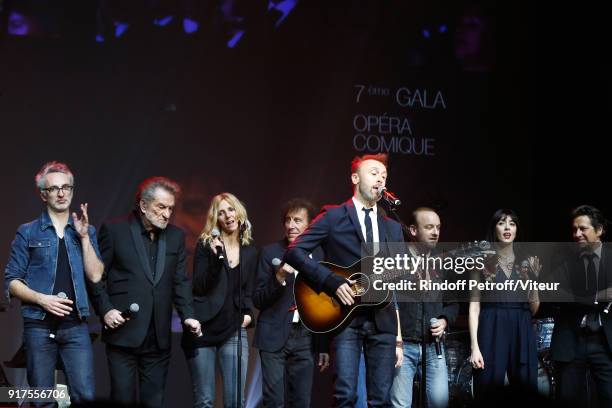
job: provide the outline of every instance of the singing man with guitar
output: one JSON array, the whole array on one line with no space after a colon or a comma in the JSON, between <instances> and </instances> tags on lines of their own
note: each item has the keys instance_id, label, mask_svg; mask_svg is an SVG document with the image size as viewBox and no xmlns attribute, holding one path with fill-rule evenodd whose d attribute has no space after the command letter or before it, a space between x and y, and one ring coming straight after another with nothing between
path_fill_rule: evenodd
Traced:
<instances>
[{"instance_id":1,"label":"singing man with guitar","mask_svg":"<svg viewBox=\"0 0 612 408\"><path fill-rule=\"evenodd\" d=\"M387 180L386 154L357 156L351 164L351 177L354 193L353 197L341 205L326 207L305 231L289 246L284 260L302 273L313 290L313 295L299 294L296 282L296 303L299 297L307 296L316 297L310 305L316 310L299 310L302 320L307 313L320 321L323 328L326 317L323 312L318 314L316 309L335 308L338 314L347 316L342 322L334 340L336 378L334 396L336 407L354 407L357 397L357 384L360 354L363 347L366 363L366 378L368 401L371 407L390 407L389 396L396 364L401 364L402 354L402 344L397 313L389 299L375 308L360 305L359 276L331 272L329 265L347 267L358 263L363 256L367 244L381 250L376 256L387 255L387 242L403 242L403 237L400 224L380 214L377 204ZM319 246L323 249L327 264L318 263L308 256Z\"/></svg>"}]
</instances>

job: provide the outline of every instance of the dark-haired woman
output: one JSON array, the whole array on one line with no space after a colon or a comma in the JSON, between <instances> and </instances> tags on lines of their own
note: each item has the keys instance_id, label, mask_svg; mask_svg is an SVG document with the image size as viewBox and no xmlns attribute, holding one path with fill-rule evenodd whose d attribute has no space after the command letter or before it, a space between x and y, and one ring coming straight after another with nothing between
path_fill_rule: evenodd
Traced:
<instances>
[{"instance_id":1,"label":"dark-haired woman","mask_svg":"<svg viewBox=\"0 0 612 408\"><path fill-rule=\"evenodd\" d=\"M538 295L536 291L497 290L475 293L469 308L469 325L472 351L470 359L473 369L474 397L479 398L491 390L504 385L506 376L511 385L535 390L537 386L538 359L535 334L531 321L539 306ZM515 211L502 209L495 212L489 223L487 238L493 245L496 253L487 264L480 278L491 284L502 284L509 280L513 281L537 278L541 267L538 257L525 256L515 242L519 225L519 221Z\"/></svg>"}]
</instances>

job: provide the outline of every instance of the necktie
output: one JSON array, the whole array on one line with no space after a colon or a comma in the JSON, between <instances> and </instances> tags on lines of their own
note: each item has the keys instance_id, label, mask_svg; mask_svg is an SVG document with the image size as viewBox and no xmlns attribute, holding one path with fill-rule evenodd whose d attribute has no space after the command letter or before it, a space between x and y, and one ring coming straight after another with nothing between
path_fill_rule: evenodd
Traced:
<instances>
[{"instance_id":1,"label":"necktie","mask_svg":"<svg viewBox=\"0 0 612 408\"><path fill-rule=\"evenodd\" d=\"M372 222L369 214L374 210L371 208L368 209L364 207L363 210L365 213L365 219L364 221L366 229L366 243L371 244L369 243L373 243L373 233Z\"/></svg>"},{"instance_id":2,"label":"necktie","mask_svg":"<svg viewBox=\"0 0 612 408\"><path fill-rule=\"evenodd\" d=\"M597 288L597 276L596 272L595 259L597 255L593 253L583 255L588 259L586 274L586 288L587 294L595 295Z\"/></svg>"}]
</instances>

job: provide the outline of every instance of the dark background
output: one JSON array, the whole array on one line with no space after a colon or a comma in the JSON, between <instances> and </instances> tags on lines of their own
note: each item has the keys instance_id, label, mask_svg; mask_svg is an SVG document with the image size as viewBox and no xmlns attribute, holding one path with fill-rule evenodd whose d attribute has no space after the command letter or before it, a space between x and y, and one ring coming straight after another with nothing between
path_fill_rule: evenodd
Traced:
<instances>
[{"instance_id":1,"label":"dark background","mask_svg":"<svg viewBox=\"0 0 612 408\"><path fill-rule=\"evenodd\" d=\"M266 1L235 2L235 13L244 17L244 37L233 50L225 45L233 27L218 11L225 2L201 3L196 15L202 24L197 34L185 36L177 19L167 28L152 27L148 9L143 5L125 37L113 40L109 23L96 26L94 1L29 1L21 11L39 22L28 36L6 35L7 19L16 2L4 1L0 50L0 131L3 157L0 176L4 199L0 207L0 260L4 263L17 226L38 216L42 209L32 179L44 161L58 160L67 162L77 177L74 204L88 201L93 224L129 211L138 182L152 174L176 178L184 188L175 222L187 230L192 249L212 196L225 190L235 194L246 204L257 245L264 245L281 237L280 212L285 201L299 195L319 205L341 202L350 196L349 162L358 153L353 146L353 117L358 114L394 114L409 118L416 138L435 138L435 155L426 156L391 153L388 186L404 200L400 214L405 220L411 208L425 204L437 206L443 219L442 241L481 240L489 217L499 207L513 208L520 216L523 241L562 241L570 239L568 212L576 205L590 203L611 214L607 192L607 156L604 143L610 136L610 63L603 58L609 48L605 14L592 5L561 8L560 3L532 2L350 1L302 1L276 30L266 13ZM475 72L465 68L452 52L462 15L476 4L488 25L488 69ZM385 98L368 97L356 104L355 84L442 90L447 110L402 109ZM8 360L21 342L21 324L16 301L0 318L7 334L0 343L0 359ZM189 380L182 353L175 349L169 382L169 401L189 403ZM96 344L100 396L106 395L108 384L102 345ZM329 379L320 383L319 401L328 401ZM102 26L107 42L94 43L94 35Z\"/></svg>"}]
</instances>

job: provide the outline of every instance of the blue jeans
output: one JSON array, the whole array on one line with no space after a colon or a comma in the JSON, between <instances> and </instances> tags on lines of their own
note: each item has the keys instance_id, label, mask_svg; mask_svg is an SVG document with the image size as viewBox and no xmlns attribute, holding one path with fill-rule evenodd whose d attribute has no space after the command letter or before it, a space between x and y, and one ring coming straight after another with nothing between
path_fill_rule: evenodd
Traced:
<instances>
[{"instance_id":1,"label":"blue jeans","mask_svg":"<svg viewBox=\"0 0 612 408\"><path fill-rule=\"evenodd\" d=\"M373 321L365 319L359 326L348 326L334 338L335 355L336 379L334 394L335 403L337 407L354 407L357 401L357 386L359 374L359 364L362 347L365 358L367 395L369 406L374 407L390 407L389 394L393 376L395 360L395 334L378 332Z\"/></svg>"},{"instance_id":2,"label":"blue jeans","mask_svg":"<svg viewBox=\"0 0 612 408\"><path fill-rule=\"evenodd\" d=\"M23 335L26 354L28 382L31 387L38 387L53 388L55 384L55 369L60 362L67 380L70 398L72 403L94 400L94 376L92 347L87 323L83 322L75 326L64 328L60 325L56 331L55 339L49 338L50 330L42 327L24 327Z\"/></svg>"},{"instance_id":3,"label":"blue jeans","mask_svg":"<svg viewBox=\"0 0 612 408\"><path fill-rule=\"evenodd\" d=\"M357 390L357 402L355 408L367 408L367 398L365 370L365 359L362 351L360 357L359 368L359 372Z\"/></svg>"},{"instance_id":4,"label":"blue jeans","mask_svg":"<svg viewBox=\"0 0 612 408\"><path fill-rule=\"evenodd\" d=\"M237 335L233 335L226 342L219 346L201 347L194 350L194 357L187 359L192 379L194 402L194 408L206 407L213 408L215 399L216 360L218 356L223 384L223 403L226 408L238 407L236 395L237 353ZM244 396L248 359L248 342L246 328L241 328L242 355L241 362L241 406L244 406Z\"/></svg>"},{"instance_id":5,"label":"blue jeans","mask_svg":"<svg viewBox=\"0 0 612 408\"><path fill-rule=\"evenodd\" d=\"M413 380L416 374L420 379L421 373L421 345L418 343L404 342L403 348L404 354L404 358L402 366L396 369L391 392L391 400L393 407L411 408L412 404L412 400ZM427 406L436 408L448 406L449 395L448 382L448 372L445 358L438 359L434 343L431 343L426 346L426 389ZM443 344L441 345L443 356L444 352Z\"/></svg>"}]
</instances>

